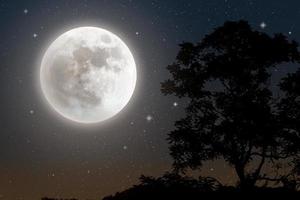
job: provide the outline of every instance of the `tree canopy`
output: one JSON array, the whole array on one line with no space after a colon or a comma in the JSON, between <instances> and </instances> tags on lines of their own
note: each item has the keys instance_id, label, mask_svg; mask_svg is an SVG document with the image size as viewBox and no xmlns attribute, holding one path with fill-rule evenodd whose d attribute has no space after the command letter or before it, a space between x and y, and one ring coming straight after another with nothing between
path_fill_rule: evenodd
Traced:
<instances>
[{"instance_id":1,"label":"tree canopy","mask_svg":"<svg viewBox=\"0 0 300 200\"><path fill-rule=\"evenodd\" d=\"M205 36L201 42L195 44L187 42L180 45L180 49L175 62L167 67L171 74L171 78L163 82L161 88L162 93L166 95L174 95L180 98L185 97L191 99L186 109L186 116L175 123L175 129L169 135L169 139L171 155L174 159L174 168L182 172L189 168L194 169L200 168L203 162L222 158L234 168L239 179L239 187L244 188L253 188L258 181L273 182L285 184L284 180L298 180L295 171L299 172L300 132L300 70L287 76L281 80L279 85L280 97L275 96L270 79L275 68L280 64L291 63L298 64L300 60L297 42L290 41L282 34L269 35L252 29L246 21L238 21L236 22L227 22L222 26L215 29L212 33ZM279 163L287 164L291 173L276 175L269 173L265 166L280 167Z\"/></svg>"}]
</instances>

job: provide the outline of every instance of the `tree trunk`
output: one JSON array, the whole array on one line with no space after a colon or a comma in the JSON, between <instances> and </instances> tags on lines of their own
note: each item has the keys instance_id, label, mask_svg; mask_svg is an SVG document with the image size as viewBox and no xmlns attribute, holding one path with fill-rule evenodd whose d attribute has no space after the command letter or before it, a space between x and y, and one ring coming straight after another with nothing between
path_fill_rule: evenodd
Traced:
<instances>
[{"instance_id":1,"label":"tree trunk","mask_svg":"<svg viewBox=\"0 0 300 200\"><path fill-rule=\"evenodd\" d=\"M251 190L253 189L255 185L255 181L251 179L252 178L246 176L245 171L245 165L240 164L236 164L238 165L235 165L235 169L239 179L239 185L240 189L246 191Z\"/></svg>"}]
</instances>

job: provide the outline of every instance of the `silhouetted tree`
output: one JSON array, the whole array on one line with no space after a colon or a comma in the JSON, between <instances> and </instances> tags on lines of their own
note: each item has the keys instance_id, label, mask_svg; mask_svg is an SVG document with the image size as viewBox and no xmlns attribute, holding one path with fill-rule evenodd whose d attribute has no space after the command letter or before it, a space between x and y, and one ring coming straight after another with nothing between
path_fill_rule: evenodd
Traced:
<instances>
[{"instance_id":1,"label":"silhouetted tree","mask_svg":"<svg viewBox=\"0 0 300 200\"><path fill-rule=\"evenodd\" d=\"M178 97L186 97L190 99L189 103L186 109L186 116L175 123L176 129L169 134L170 149L174 162L175 170L183 172L188 168L196 169L202 166L203 162L223 158L228 164L234 168L239 179L239 186L243 189L253 188L258 181L279 183L287 185L295 180L295 176L291 181L290 174L275 175L265 171L263 167L267 164L280 168L278 163L284 160L291 172L298 169L299 165L295 164L299 155L300 141L300 72L288 75L280 84L281 98L274 97L270 79L272 72L279 64L291 62L299 63L298 45L295 41L290 42L284 35L280 34L271 37L264 33L252 30L248 23L244 21L237 22L227 22L222 26L216 29L199 43L184 43L180 45L180 49L175 62L167 67L173 77L162 83L162 92L166 95L172 94Z\"/></svg>"},{"instance_id":2,"label":"silhouetted tree","mask_svg":"<svg viewBox=\"0 0 300 200\"><path fill-rule=\"evenodd\" d=\"M280 85L281 90L284 92L284 96L281 100L279 105L280 115L280 121L282 124L283 131L282 133L288 141L282 141L286 144L286 148L283 149L283 158L290 158L290 162L292 163L292 169L290 173L284 177L284 181L285 180L289 187L293 187L299 189L300 185L300 156L299 152L300 144L300 69L294 73L289 75L284 78Z\"/></svg>"}]
</instances>

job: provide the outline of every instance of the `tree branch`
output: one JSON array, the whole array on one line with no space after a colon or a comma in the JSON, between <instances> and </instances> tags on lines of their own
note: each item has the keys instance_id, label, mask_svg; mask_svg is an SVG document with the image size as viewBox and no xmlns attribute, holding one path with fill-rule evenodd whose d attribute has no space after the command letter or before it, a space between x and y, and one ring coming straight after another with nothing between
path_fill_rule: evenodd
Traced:
<instances>
[{"instance_id":1,"label":"tree branch","mask_svg":"<svg viewBox=\"0 0 300 200\"><path fill-rule=\"evenodd\" d=\"M253 152L252 154L251 152L251 156L259 156L263 157L264 156L266 158L281 159L285 159L291 156L287 154L283 156L277 155L268 154L264 155L261 153L257 152Z\"/></svg>"},{"instance_id":2,"label":"tree branch","mask_svg":"<svg viewBox=\"0 0 300 200\"><path fill-rule=\"evenodd\" d=\"M262 168L265 162L266 156L266 147L263 147L262 154L262 158L258 167L254 173L253 172L253 176L254 180L257 180L261 171Z\"/></svg>"}]
</instances>

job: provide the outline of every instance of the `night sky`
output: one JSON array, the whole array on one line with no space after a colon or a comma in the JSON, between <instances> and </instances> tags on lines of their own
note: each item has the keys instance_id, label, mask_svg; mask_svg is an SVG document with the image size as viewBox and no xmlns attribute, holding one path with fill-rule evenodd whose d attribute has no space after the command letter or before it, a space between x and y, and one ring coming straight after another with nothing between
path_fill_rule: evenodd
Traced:
<instances>
[{"instance_id":1,"label":"night sky","mask_svg":"<svg viewBox=\"0 0 300 200\"><path fill-rule=\"evenodd\" d=\"M183 110L186 100L162 95L160 91L160 83L170 77L165 67L174 61L178 49L178 44L184 41L197 42L205 35L228 20L248 20L252 27L270 34L281 32L293 39L300 41L300 0L198 0L192 1L176 0L153 1L139 0L125 0L121 1L107 0L98 1L80 0L40 0L32 1L0 0L0 77L0 199L16 199L33 200L44 196L69 198L69 197L98 199L105 196L125 189L137 183L141 174L158 176L171 169L172 160L168 153L167 134L173 127L173 122L183 116ZM53 112L45 102L38 80L38 73L42 56L49 44L61 34L70 29L81 26L97 26L107 29L116 34L126 42L134 56L137 65L138 77L136 89L130 103L115 117L97 125L84 126L69 122ZM234 174L221 162L207 164L204 168L203 173L216 176L229 182L234 180ZM294 69L291 67L275 71L278 77Z\"/></svg>"}]
</instances>

